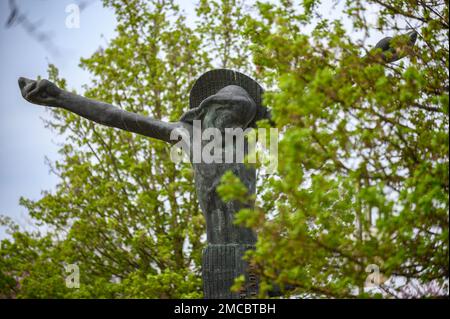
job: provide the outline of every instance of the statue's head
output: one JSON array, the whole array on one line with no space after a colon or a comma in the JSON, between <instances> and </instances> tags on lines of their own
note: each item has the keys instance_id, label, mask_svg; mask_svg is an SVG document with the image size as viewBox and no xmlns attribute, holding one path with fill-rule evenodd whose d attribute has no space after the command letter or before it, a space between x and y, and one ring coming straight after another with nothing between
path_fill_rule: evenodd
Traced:
<instances>
[{"instance_id":1,"label":"statue's head","mask_svg":"<svg viewBox=\"0 0 450 319\"><path fill-rule=\"evenodd\" d=\"M228 128L234 128L238 127L245 128L255 126L255 122L263 118L265 114L266 110L261 104L263 90L258 83L249 77L241 73L235 71L224 69L220 69L207 72L200 77L195 83L190 94L190 105L191 109L182 116L180 121L192 124L193 120L202 120L202 128L216 127L221 130Z\"/></svg>"},{"instance_id":2,"label":"statue's head","mask_svg":"<svg viewBox=\"0 0 450 319\"><path fill-rule=\"evenodd\" d=\"M201 120L203 129L214 127L222 130L226 128L234 128L239 127L244 128L248 127L255 117L256 113L256 103L242 87L234 85L230 85L221 89L215 94L210 96L203 100L197 108L192 109L184 114L180 121L189 122L193 122L193 120Z\"/></svg>"}]
</instances>

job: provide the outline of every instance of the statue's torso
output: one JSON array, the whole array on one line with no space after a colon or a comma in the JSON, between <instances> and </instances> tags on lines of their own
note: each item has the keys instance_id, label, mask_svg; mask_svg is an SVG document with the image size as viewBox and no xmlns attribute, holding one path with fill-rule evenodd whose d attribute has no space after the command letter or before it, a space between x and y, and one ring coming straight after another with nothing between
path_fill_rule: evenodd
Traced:
<instances>
[{"instance_id":1,"label":"statue's torso","mask_svg":"<svg viewBox=\"0 0 450 319\"><path fill-rule=\"evenodd\" d=\"M234 225L234 214L244 207L250 207L236 201L223 202L217 193L216 189L220 182L221 178L226 171L232 171L241 181L247 188L250 194L255 194L255 183L256 175L254 166L250 167L242 163L217 163L205 164L201 163L195 164L193 164L194 169L197 194L200 206L205 216L207 227L208 242L212 244L239 243L254 244L256 240L254 233L249 229Z\"/></svg>"},{"instance_id":2,"label":"statue's torso","mask_svg":"<svg viewBox=\"0 0 450 319\"><path fill-rule=\"evenodd\" d=\"M225 163L224 157L220 163L196 163L192 161L192 148L193 142L191 137L190 146L191 160L194 170L195 182L198 200L205 217L207 229L207 239L210 244L227 244L232 243L251 244L255 244L256 240L256 235L249 229L240 226L234 225L234 216L240 209L253 206L253 204L243 204L236 201L232 201L226 203L222 201L216 190L225 172L230 171L239 178L248 190L248 194L255 194L256 178L256 171L254 165L250 165L242 163ZM244 153L246 155L247 148L246 146ZM232 151L235 152L235 147ZM222 155L224 153L222 148Z\"/></svg>"}]
</instances>

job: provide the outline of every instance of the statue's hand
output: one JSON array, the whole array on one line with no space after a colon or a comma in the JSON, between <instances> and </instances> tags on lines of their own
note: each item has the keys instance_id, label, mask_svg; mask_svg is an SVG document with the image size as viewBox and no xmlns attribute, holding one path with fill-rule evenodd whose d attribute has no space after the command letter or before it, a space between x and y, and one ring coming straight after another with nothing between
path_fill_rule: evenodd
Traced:
<instances>
[{"instance_id":1,"label":"statue's hand","mask_svg":"<svg viewBox=\"0 0 450 319\"><path fill-rule=\"evenodd\" d=\"M28 101L35 104L51 106L56 106L58 101L58 97L61 93L63 91L53 83L49 81L44 79L35 81L26 78L20 77L18 81L22 96Z\"/></svg>"},{"instance_id":2,"label":"statue's hand","mask_svg":"<svg viewBox=\"0 0 450 319\"><path fill-rule=\"evenodd\" d=\"M411 49L414 45L417 39L418 33L413 30L402 36L407 38L406 46L402 48L397 47L397 48L392 45L393 39L392 37L386 37L381 40L376 44L375 49L381 49L381 56L385 62L389 63L394 62L401 59L409 54Z\"/></svg>"}]
</instances>

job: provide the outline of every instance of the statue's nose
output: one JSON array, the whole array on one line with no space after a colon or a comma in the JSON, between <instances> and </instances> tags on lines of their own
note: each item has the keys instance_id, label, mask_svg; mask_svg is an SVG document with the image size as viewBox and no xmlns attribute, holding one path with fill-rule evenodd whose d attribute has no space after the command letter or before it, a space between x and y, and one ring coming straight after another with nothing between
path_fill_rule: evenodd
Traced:
<instances>
[{"instance_id":1,"label":"statue's nose","mask_svg":"<svg viewBox=\"0 0 450 319\"><path fill-rule=\"evenodd\" d=\"M21 76L18 80L18 82L20 89L22 89L28 84L32 82L32 80L22 77Z\"/></svg>"}]
</instances>

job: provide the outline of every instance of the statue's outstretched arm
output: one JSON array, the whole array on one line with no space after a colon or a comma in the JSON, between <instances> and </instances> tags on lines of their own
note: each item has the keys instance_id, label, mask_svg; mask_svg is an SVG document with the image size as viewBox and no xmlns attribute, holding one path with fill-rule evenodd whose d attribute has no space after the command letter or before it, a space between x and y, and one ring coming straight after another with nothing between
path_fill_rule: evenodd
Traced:
<instances>
[{"instance_id":1,"label":"statue's outstretched arm","mask_svg":"<svg viewBox=\"0 0 450 319\"><path fill-rule=\"evenodd\" d=\"M64 108L85 118L104 125L117 128L136 133L168 142L176 142L170 140L170 134L173 129L181 126L181 123L168 123L126 111L112 105L87 98L62 90L53 83L45 79L36 81L21 77L18 82L23 97L28 101L35 104Z\"/></svg>"}]
</instances>

